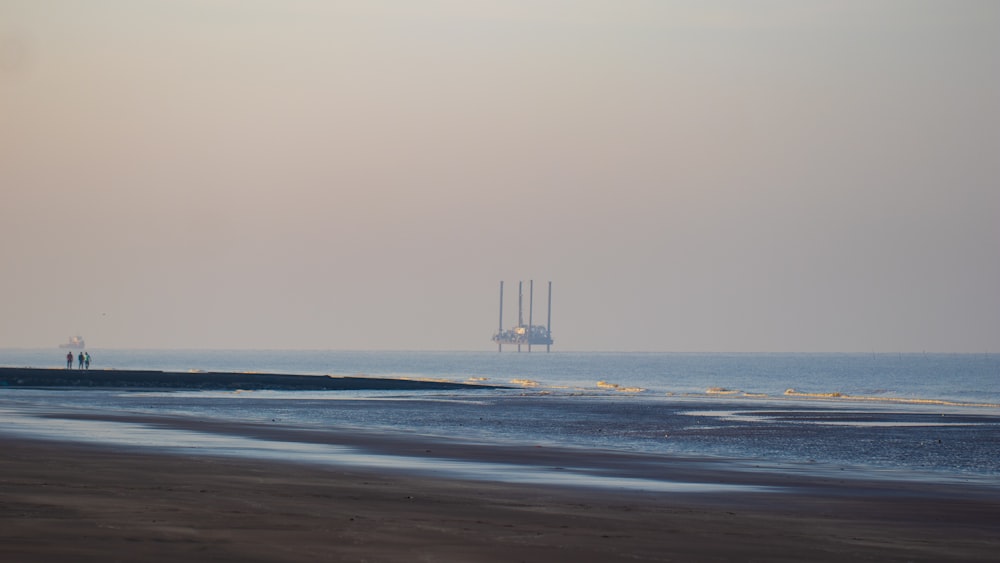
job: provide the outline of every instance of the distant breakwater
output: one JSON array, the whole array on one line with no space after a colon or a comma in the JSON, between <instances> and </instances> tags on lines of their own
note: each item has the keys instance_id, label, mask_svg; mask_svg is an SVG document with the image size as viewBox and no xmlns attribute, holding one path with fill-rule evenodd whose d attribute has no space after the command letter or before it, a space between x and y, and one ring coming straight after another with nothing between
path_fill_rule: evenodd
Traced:
<instances>
[{"instance_id":1,"label":"distant breakwater","mask_svg":"<svg viewBox=\"0 0 1000 563\"><path fill-rule=\"evenodd\" d=\"M503 386L428 380L351 376L307 375L265 373L213 372L173 372L150 370L92 370L0 367L0 388L7 387L39 388L44 387L89 388L173 389L182 390L277 390L281 391L358 390L446 390L469 389L497 389Z\"/></svg>"}]
</instances>

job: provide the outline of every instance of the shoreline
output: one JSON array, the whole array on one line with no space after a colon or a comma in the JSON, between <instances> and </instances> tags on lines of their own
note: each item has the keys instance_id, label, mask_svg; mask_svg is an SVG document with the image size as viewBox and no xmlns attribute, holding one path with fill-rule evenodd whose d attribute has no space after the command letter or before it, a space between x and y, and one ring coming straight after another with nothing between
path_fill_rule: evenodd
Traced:
<instances>
[{"instance_id":1,"label":"shoreline","mask_svg":"<svg viewBox=\"0 0 1000 563\"><path fill-rule=\"evenodd\" d=\"M74 400L33 401L31 397L59 392L12 390L0 399L0 560L63 561L141 560L174 562L179 558L220 561L550 561L556 563L717 560L816 561L993 561L1000 548L1000 486L988 477L970 479L818 463L805 463L577 447L554 441L490 441L453 424L450 432L424 433L404 424L382 428L380 419L344 417L351 424L314 424L309 417L283 420L280 413L237 417L184 416L183 412L102 408L100 401L81 403ZM186 385L238 381L234 389L246 389L246 379L375 384L386 390L400 384L441 385L434 381L269 374L191 373L121 370ZM31 370L40 377L79 376L78 370ZM508 407L498 414L530 419L532 411ZM482 415L477 398L459 422ZM127 388L177 391L202 387L145 387L129 384ZM497 388L474 384L446 383L448 389ZM81 375L119 374L116 370L92 370ZM344 408L335 399L321 408ZM361 402L358 413L372 408Z\"/></svg>"},{"instance_id":2,"label":"shoreline","mask_svg":"<svg viewBox=\"0 0 1000 563\"><path fill-rule=\"evenodd\" d=\"M553 484L591 488L624 489L656 491L708 490L798 492L804 487L835 488L847 481L868 489L937 486L983 489L1000 499L1000 487L991 476L975 474L961 475L912 470L894 470L826 463L778 461L709 455L662 453L527 442L499 442L395 429L287 424L277 420L242 421L132 412L107 412L46 407L40 411L9 404L0 436L144 453L281 461L306 465L355 470L377 467L379 471L444 476L460 480L534 484ZM26 426L20 421L35 420Z\"/></svg>"},{"instance_id":3,"label":"shoreline","mask_svg":"<svg viewBox=\"0 0 1000 563\"><path fill-rule=\"evenodd\" d=\"M318 559L397 561L625 561L720 560L817 561L991 561L1000 547L1000 491L994 487L818 471L814 468L753 466L752 462L559 447L470 443L425 435L349 428L315 428L142 415L47 411L34 416L140 425L300 445L317 444L356 449L396 460L390 465L370 466L282 458L223 456L209 448L167 449L87 443L66 439L31 439L0 428L0 560L101 561L117 558L175 562L179 557L219 561L314 561ZM410 462L428 458L551 469L557 481L542 484L482 478L460 478ZM571 477L576 472L710 485L696 490L654 490L582 484Z\"/></svg>"},{"instance_id":4,"label":"shoreline","mask_svg":"<svg viewBox=\"0 0 1000 563\"><path fill-rule=\"evenodd\" d=\"M432 380L356 376L304 375L273 373L204 371L184 372L151 370L113 369L77 369L0 367L0 387L47 388L57 387L72 388L188 389L193 390L439 390L474 389L502 389L508 386L475 383L466 383Z\"/></svg>"},{"instance_id":5,"label":"shoreline","mask_svg":"<svg viewBox=\"0 0 1000 563\"><path fill-rule=\"evenodd\" d=\"M702 559L793 561L902 561L991 560L999 547L997 499L960 487L910 483L899 486L835 480L790 474L767 477L797 486L776 494L661 493L445 479L421 474L354 469L278 461L129 451L119 448L13 438L0 434L0 445L6 453L0 468L0 555L5 560L100 561L116 558L174 562L180 557L219 561L314 561L318 559L398 561L661 561Z\"/></svg>"}]
</instances>

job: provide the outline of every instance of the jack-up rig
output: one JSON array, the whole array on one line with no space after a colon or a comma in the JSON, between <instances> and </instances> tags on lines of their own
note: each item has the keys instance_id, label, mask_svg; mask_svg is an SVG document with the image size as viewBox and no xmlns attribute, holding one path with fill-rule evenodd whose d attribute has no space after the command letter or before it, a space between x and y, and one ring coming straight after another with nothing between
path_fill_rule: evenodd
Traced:
<instances>
[{"instance_id":1,"label":"jack-up rig","mask_svg":"<svg viewBox=\"0 0 1000 563\"><path fill-rule=\"evenodd\" d=\"M500 282L499 328L491 339L498 344L498 352L502 352L502 348L504 344L517 346L517 351L521 352L522 345L526 345L529 353L532 345L545 345L548 353L553 342L551 334L551 317L552 281L548 282L548 317L546 326L533 325L533 280L529 280L529 289L528 321L525 325L523 313L523 281L518 281L518 323L515 327L505 330L503 324L503 309L504 281Z\"/></svg>"}]
</instances>

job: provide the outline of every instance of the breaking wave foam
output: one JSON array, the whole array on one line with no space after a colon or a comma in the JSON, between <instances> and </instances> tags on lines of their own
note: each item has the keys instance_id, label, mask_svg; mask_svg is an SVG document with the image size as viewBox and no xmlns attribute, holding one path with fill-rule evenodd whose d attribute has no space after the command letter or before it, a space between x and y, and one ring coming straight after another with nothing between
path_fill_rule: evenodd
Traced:
<instances>
[{"instance_id":1,"label":"breaking wave foam","mask_svg":"<svg viewBox=\"0 0 1000 563\"><path fill-rule=\"evenodd\" d=\"M609 383L603 380L597 382L597 386L600 388L629 393L640 393L646 391L644 388L632 386L623 386L619 384L613 383Z\"/></svg>"},{"instance_id":2,"label":"breaking wave foam","mask_svg":"<svg viewBox=\"0 0 1000 563\"><path fill-rule=\"evenodd\" d=\"M785 396L798 398L873 402L907 404L917 404L966 407L1000 408L1000 404L970 402L939 399L927 399L917 398L853 395L836 392L815 393L795 391L792 387L783 392Z\"/></svg>"}]
</instances>

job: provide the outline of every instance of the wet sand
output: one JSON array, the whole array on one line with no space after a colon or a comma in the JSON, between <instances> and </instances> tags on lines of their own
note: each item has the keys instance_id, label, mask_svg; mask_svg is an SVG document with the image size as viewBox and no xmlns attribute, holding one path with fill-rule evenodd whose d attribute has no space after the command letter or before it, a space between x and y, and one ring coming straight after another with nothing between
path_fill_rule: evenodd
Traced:
<instances>
[{"instance_id":1,"label":"wet sand","mask_svg":"<svg viewBox=\"0 0 1000 563\"><path fill-rule=\"evenodd\" d=\"M0 561L499 561L579 562L592 561L993 561L1000 547L1000 501L995 488L917 481L861 480L791 471L727 471L724 464L706 465L687 459L661 460L654 467L659 478L780 487L781 493L674 493L444 479L413 472L379 471L288 462L144 452L125 448L27 439L0 435ZM384 451L413 456L436 447L455 457L539 464L587 465L597 454L580 450L490 447L387 437L376 445ZM351 435L345 441L365 442L371 437Z\"/></svg>"}]
</instances>

